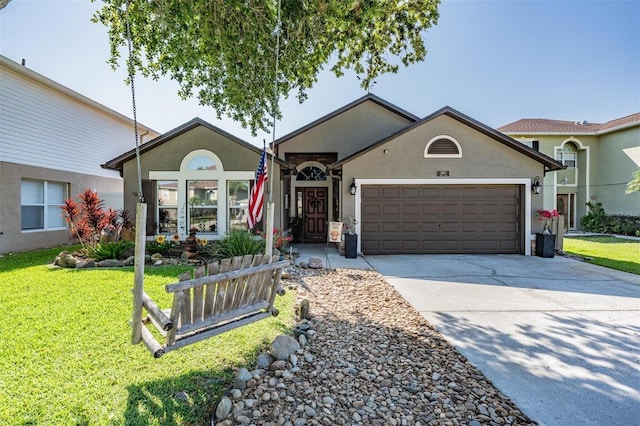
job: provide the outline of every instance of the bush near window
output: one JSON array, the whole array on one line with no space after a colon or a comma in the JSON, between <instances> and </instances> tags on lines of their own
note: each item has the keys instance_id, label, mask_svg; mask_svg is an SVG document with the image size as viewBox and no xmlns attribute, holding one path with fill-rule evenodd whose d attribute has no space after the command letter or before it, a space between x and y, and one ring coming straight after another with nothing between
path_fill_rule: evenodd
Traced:
<instances>
[{"instance_id":1,"label":"bush near window","mask_svg":"<svg viewBox=\"0 0 640 426\"><path fill-rule=\"evenodd\" d=\"M582 229L586 231L602 233L635 236L640 236L640 216L608 215L600 202L594 203L587 203L588 211L587 215L583 216L580 221Z\"/></svg>"}]
</instances>

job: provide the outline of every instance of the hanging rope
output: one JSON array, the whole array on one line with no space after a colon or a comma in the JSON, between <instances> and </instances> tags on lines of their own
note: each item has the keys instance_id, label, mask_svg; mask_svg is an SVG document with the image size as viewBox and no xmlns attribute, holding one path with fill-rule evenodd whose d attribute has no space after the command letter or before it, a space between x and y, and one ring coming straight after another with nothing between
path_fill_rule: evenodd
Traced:
<instances>
[{"instance_id":1,"label":"hanging rope","mask_svg":"<svg viewBox=\"0 0 640 426\"><path fill-rule=\"evenodd\" d=\"M274 101L272 120L272 138L271 151L272 149L271 158L271 169L273 174L274 165L276 130L276 114L278 99L278 83L279 61L280 40L281 24L281 0L278 0L278 11L276 29L276 50L275 67L274 90ZM269 199L269 203L273 201L273 179L270 179Z\"/></svg>"},{"instance_id":2,"label":"hanging rope","mask_svg":"<svg viewBox=\"0 0 640 426\"><path fill-rule=\"evenodd\" d=\"M138 191L138 199L140 203L144 203L144 196L142 186L142 178L140 154L139 133L138 127L136 106L135 87L135 71L133 63L133 45L128 12L128 7L127 5L126 16L126 26L128 50L129 57L128 60L128 74L131 90L133 117L134 126L135 144Z\"/></svg>"}]
</instances>

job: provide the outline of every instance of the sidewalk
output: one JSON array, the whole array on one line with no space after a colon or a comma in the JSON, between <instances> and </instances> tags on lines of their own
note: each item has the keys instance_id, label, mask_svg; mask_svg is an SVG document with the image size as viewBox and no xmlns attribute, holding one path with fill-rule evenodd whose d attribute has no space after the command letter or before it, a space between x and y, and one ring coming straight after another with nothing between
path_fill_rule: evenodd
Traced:
<instances>
[{"instance_id":1,"label":"sidewalk","mask_svg":"<svg viewBox=\"0 0 640 426\"><path fill-rule=\"evenodd\" d=\"M356 259L346 258L340 254L335 244L319 243L295 243L290 245L293 253L300 253L296 258L296 264L302 261L307 263L310 257L316 257L322 260L326 268L333 269L338 268L355 269L368 270L373 269L369 263L360 254Z\"/></svg>"}]
</instances>

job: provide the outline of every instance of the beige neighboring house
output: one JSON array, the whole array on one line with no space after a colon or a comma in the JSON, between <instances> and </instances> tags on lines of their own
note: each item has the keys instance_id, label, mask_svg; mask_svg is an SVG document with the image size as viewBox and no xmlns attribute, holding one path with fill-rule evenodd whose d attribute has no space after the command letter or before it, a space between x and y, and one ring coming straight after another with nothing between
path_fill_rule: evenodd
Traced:
<instances>
[{"instance_id":1,"label":"beige neighboring house","mask_svg":"<svg viewBox=\"0 0 640 426\"><path fill-rule=\"evenodd\" d=\"M3 56L0 56L0 254L23 251L69 243L69 234L60 207L65 199L75 196L87 188L96 190L108 207L123 208L123 180L117 172L100 168L102 163L135 145L132 120ZM144 126L139 127L144 140L157 137L158 133Z\"/></svg>"},{"instance_id":2,"label":"beige neighboring house","mask_svg":"<svg viewBox=\"0 0 640 426\"><path fill-rule=\"evenodd\" d=\"M545 189L536 194L532 185L537 177L551 176L564 167L561 163L449 107L420 118L372 94L369 94L275 141L273 148L275 168L269 160L269 178L273 180L276 228L288 228L292 216L302 218L302 241L326 243L328 222L355 218L358 250L364 254L432 253L511 253L529 255L536 233L542 231L535 212L544 206ZM261 150L199 119L195 119L141 146L142 181L152 229L156 232L177 233L184 238L191 227L198 228L201 235L210 239L221 238L233 229L246 229L246 198L253 181ZM125 207L134 210L137 199L132 195L137 185L135 152L131 150L106 162L103 167L121 172L125 180Z\"/></svg>"},{"instance_id":3,"label":"beige neighboring house","mask_svg":"<svg viewBox=\"0 0 640 426\"><path fill-rule=\"evenodd\" d=\"M562 163L567 169L546 176L543 181L544 189L544 208L549 209L556 209L567 217L568 229L580 229L580 220L587 212L586 204L600 202L607 213L640 216L640 193L625 194L626 186L632 177L632 173L640 167L640 112L630 115L603 123L578 122L543 119L522 119L497 129L526 145L532 147Z\"/></svg>"}]
</instances>

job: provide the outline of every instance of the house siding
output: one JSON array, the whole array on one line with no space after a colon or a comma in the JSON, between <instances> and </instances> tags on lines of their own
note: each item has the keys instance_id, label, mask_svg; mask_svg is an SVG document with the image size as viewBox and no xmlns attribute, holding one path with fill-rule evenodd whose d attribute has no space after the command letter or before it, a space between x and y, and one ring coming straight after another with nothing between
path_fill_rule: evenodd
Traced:
<instances>
[{"instance_id":1,"label":"house siding","mask_svg":"<svg viewBox=\"0 0 640 426\"><path fill-rule=\"evenodd\" d=\"M69 184L69 196L74 197L87 188L95 190L108 207L119 208L123 206L123 182L117 171L102 169L101 164L135 145L132 120L47 78L0 55L0 200L0 253L15 252L58 245L68 242L68 231L21 231L21 183L23 179L63 182ZM147 138L156 137L157 133L140 124L141 134Z\"/></svg>"}]
</instances>

